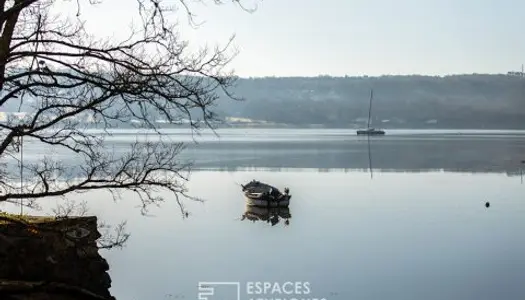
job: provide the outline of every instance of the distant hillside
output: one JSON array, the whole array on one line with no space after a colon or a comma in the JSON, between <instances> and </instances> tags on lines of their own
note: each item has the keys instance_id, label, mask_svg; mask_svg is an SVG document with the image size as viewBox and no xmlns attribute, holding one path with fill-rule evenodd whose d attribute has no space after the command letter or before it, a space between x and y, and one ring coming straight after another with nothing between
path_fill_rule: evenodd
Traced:
<instances>
[{"instance_id":1,"label":"distant hillside","mask_svg":"<svg viewBox=\"0 0 525 300\"><path fill-rule=\"evenodd\" d=\"M370 88L374 88L373 117L374 126L392 128L525 128L525 77L512 75L458 75L442 77L420 76L345 77L273 78L240 79L235 90L235 94L247 100L241 103L226 99L220 100L217 109L224 116L242 117L282 123L289 123L297 125L318 124L341 127L353 127L366 125Z\"/></svg>"},{"instance_id":2,"label":"distant hillside","mask_svg":"<svg viewBox=\"0 0 525 300\"><path fill-rule=\"evenodd\" d=\"M420 76L346 77L330 77L326 76L302 78L240 78L233 90L234 95L247 99L242 102L232 100L222 95L215 109L219 116L223 118L253 119L274 123L282 123L298 126L320 125L330 127L365 127L368 111L370 89L374 88L373 113L373 126L385 128L454 128L525 129L525 77L514 74L506 75L458 75L442 77ZM33 112L39 104L39 99L29 99L20 106L20 100L13 98L0 108L0 112ZM152 121L165 117L157 113L151 113ZM201 111L196 109L191 112L195 119L200 117ZM131 126L120 122L117 126ZM120 109L117 104L112 109Z\"/></svg>"}]
</instances>

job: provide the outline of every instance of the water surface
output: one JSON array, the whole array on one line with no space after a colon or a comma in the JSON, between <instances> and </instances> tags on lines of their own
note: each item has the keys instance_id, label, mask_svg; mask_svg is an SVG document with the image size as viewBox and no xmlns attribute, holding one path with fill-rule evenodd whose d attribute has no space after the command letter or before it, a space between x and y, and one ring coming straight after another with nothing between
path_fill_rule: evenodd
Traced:
<instances>
[{"instance_id":1,"label":"water surface","mask_svg":"<svg viewBox=\"0 0 525 300\"><path fill-rule=\"evenodd\" d=\"M208 132L197 138L198 144L189 144L182 157L196 164L188 186L192 195L205 199L204 203L184 201L191 215L184 221L173 196L166 193L166 202L159 208L153 207L146 217L140 215L138 198L126 194L121 202L113 203L109 195L100 191L76 196L89 200L91 211L110 223L127 219L131 238L123 250L102 252L111 265L112 293L119 299L196 299L198 281L306 281L310 282L313 297L331 299L462 299L525 299L525 255L525 187L519 175L525 151L525 133L518 131L388 131L385 137L357 137L353 130L288 130L230 129L219 132L220 138ZM293 196L287 225L283 218L276 224L264 221L252 221L255 211L248 211L250 218L242 218L247 210L238 184L252 179L267 181L281 188L289 187ZM124 151L131 141L159 138L153 135L136 136L134 132L118 131L106 142L117 151ZM190 134L169 129L163 138L175 142L193 140ZM40 157L39 150L29 144L25 158L35 161ZM56 151L62 161L73 164L75 160ZM54 205L55 200L44 200L44 206ZM491 203L490 209L484 208L487 201Z\"/></svg>"},{"instance_id":2,"label":"water surface","mask_svg":"<svg viewBox=\"0 0 525 300\"><path fill-rule=\"evenodd\" d=\"M307 281L311 283L313 296L338 299L522 299L525 294L525 240L522 235L525 224L525 188L519 180L496 174L472 175L441 173L376 173L373 180L361 172L234 172L203 172L194 173L190 186L197 195L208 200L205 204L189 204L190 218L183 221L176 205L172 202L152 211L153 217L139 217L131 203L113 206L107 203L94 209L108 218L127 218L133 235L125 250L106 253L111 265L111 275L114 281L112 292L121 299L162 299L167 294L193 299L198 281ZM282 220L275 225L262 221L240 220L246 208L235 182L247 181L254 178L289 186L293 195L288 226ZM486 210L484 201L490 201L492 206Z\"/></svg>"},{"instance_id":3,"label":"water surface","mask_svg":"<svg viewBox=\"0 0 525 300\"><path fill-rule=\"evenodd\" d=\"M524 159L525 147L525 131L499 130L486 131L480 130L388 130L387 135L369 138L356 135L354 130L340 129L221 129L216 132L204 131L199 136L182 129L164 129L161 136L152 132L137 135L138 130L113 130L111 136L106 136L106 146L118 155L128 150L130 143L163 140L174 143L185 142L188 148L179 156L183 162L192 162L195 169L211 169L232 170L251 168L270 168L275 169L294 168L341 169L379 169L386 171L407 171L416 172L442 170L458 172L493 172L513 174L520 174L520 161ZM24 146L24 159L26 163L33 163L46 154L64 163L74 165L82 164L83 160L73 157L62 149L51 149L29 140ZM14 159L10 167L16 169L17 164ZM92 133L101 134L103 131L91 130Z\"/></svg>"}]
</instances>

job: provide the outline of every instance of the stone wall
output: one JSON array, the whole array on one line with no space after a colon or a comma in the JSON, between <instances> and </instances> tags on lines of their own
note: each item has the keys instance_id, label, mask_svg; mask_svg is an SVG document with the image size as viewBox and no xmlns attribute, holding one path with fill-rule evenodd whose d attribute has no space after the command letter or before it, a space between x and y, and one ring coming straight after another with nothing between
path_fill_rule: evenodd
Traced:
<instances>
[{"instance_id":1,"label":"stone wall","mask_svg":"<svg viewBox=\"0 0 525 300\"><path fill-rule=\"evenodd\" d=\"M6 220L6 216L2 215L0 225L0 299L34 300L105 299L114 299L109 292L111 280L107 272L110 267L105 259L99 255L96 241L100 236L97 226L97 217L81 217L57 219L30 217L24 217L14 221Z\"/></svg>"}]
</instances>

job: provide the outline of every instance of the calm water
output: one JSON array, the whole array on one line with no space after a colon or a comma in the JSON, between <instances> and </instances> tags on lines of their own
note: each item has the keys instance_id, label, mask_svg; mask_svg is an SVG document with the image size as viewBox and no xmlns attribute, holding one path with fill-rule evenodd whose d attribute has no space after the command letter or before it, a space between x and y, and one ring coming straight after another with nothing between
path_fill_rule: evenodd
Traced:
<instances>
[{"instance_id":1,"label":"calm water","mask_svg":"<svg viewBox=\"0 0 525 300\"><path fill-rule=\"evenodd\" d=\"M386 136L369 139L353 136L353 131L335 130L241 130L223 130L219 139L210 134L201 135L198 145L190 145L185 154L187 159L194 160L198 170L192 174L189 186L192 195L206 199L205 203L185 202L191 217L183 221L178 207L172 197L159 208L152 208L148 217L140 216L137 200L130 196L120 203L113 203L105 193L80 195L90 201L90 209L104 220L115 222L126 219L132 236L125 249L102 252L111 264L112 292L118 299L196 299L198 281L241 281L241 299L258 298L246 294L244 283L248 281L267 281L271 282L306 281L310 283L311 295L261 295L262 298L391 299L525 299L525 184L521 183L519 163L525 156L525 132L514 132L394 131ZM288 224L282 219L277 223L249 220L258 214L264 219L264 211L247 211L238 184L255 178L273 183L281 188L289 187L293 196ZM136 136L122 132L110 138L117 151ZM231 291L224 287L208 299L235 300ZM190 136L174 131L167 137L174 141L191 140ZM39 158L28 150L27 158ZM485 201L490 201L491 208L484 208Z\"/></svg>"},{"instance_id":2,"label":"calm water","mask_svg":"<svg viewBox=\"0 0 525 300\"><path fill-rule=\"evenodd\" d=\"M137 141L155 141L161 139L171 142L187 142L187 148L181 156L181 160L193 162L196 169L212 169L229 170L270 168L274 170L286 168L345 169L369 169L370 165L375 169L387 171L396 171L400 170L415 172L437 170L468 172L493 172L519 174L519 161L524 159L525 147L525 131L433 130L389 130L386 136L369 138L354 135L356 130L269 129L222 129L217 131L218 136L209 131L203 132L200 136L192 135L182 129L165 129L162 136L151 133L137 136L137 131L129 130L117 130L113 135L106 138L107 146L117 153L127 150L130 143ZM45 154L68 164L78 164L79 160L60 149L49 149L29 140L24 145L24 158L27 163L34 162ZM102 133L93 129L92 133ZM17 166L13 161L12 166Z\"/></svg>"}]
</instances>

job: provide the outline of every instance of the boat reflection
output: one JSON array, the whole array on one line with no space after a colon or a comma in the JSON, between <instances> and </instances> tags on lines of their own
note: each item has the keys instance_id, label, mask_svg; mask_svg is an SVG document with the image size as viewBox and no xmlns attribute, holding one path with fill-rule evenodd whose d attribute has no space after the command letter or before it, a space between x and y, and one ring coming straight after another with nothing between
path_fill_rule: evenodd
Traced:
<instances>
[{"instance_id":1,"label":"boat reflection","mask_svg":"<svg viewBox=\"0 0 525 300\"><path fill-rule=\"evenodd\" d=\"M290 224L291 215L289 207L264 207L248 206L245 207L245 211L241 218L242 221L247 220L254 222L259 221L263 221L269 223L273 226L277 225L280 221L284 219L284 225L287 226Z\"/></svg>"}]
</instances>

